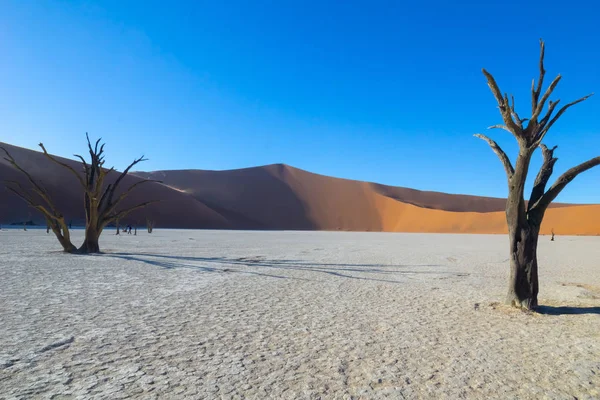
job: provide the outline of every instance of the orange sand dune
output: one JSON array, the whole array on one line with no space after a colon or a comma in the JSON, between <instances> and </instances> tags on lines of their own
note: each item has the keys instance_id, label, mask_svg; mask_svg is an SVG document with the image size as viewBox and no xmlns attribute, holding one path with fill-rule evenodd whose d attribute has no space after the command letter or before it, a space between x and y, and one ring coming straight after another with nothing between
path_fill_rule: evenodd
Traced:
<instances>
[{"instance_id":1,"label":"orange sand dune","mask_svg":"<svg viewBox=\"0 0 600 400\"><path fill-rule=\"evenodd\" d=\"M490 234L507 233L507 226L505 218L505 213L501 211L485 213L469 212L451 212L439 210L426 209L403 203L390 201L390 199L380 196L377 201L377 207L380 211L384 222L382 230L393 232L461 233L473 233ZM541 234L550 234L552 229L558 235L600 235L600 205L583 205L575 206L551 208L547 211L541 229Z\"/></svg>"},{"instance_id":2,"label":"orange sand dune","mask_svg":"<svg viewBox=\"0 0 600 400\"><path fill-rule=\"evenodd\" d=\"M135 174L162 180L167 184L180 189L209 205L215 205L239 215L246 215L250 224L249 228L342 230L416 232L503 233L507 230L504 214L505 199L429 192L329 177L278 164L261 167L227 171L205 171L193 170L163 171ZM543 232L549 232L553 227L557 234L583 234L594 235L600 232L600 205L578 206L563 204L552 204L542 228Z\"/></svg>"},{"instance_id":3,"label":"orange sand dune","mask_svg":"<svg viewBox=\"0 0 600 400\"><path fill-rule=\"evenodd\" d=\"M429 192L319 175L281 164L226 171L181 170L173 171L137 172L126 178L129 184L141 178L160 179L163 183L149 183L136 190L127 204L157 198L162 201L136 213L122 223L143 222L147 216L156 220L159 227L187 228L241 229L378 231L461 233L506 233L504 213L505 199ZM41 153L12 146L0 144L8 148L16 159L38 179L44 182L64 214L76 224L83 221L80 190L75 179L66 171L47 160ZM546 234L553 228L557 234L576 234L595 235L600 233L600 205L580 205L554 204L547 214L542 229ZM24 205L20 200L0 187L0 222L6 224L31 218L42 224L42 217ZM15 179L26 185L26 180L4 161L0 161L0 180ZM79 167L78 162L70 160L73 165Z\"/></svg>"}]
</instances>

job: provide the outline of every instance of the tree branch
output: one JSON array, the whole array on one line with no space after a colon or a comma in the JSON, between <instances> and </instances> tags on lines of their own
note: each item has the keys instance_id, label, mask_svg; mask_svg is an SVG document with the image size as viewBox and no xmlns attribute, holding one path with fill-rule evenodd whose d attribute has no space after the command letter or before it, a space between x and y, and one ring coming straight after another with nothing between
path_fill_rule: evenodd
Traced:
<instances>
[{"instance_id":1,"label":"tree branch","mask_svg":"<svg viewBox=\"0 0 600 400\"><path fill-rule=\"evenodd\" d=\"M599 156L578 165L568 170L558 178L552 186L548 190L538 201L537 203L532 206L542 210L545 210L550 204L571 181L581 173L586 171L600 164L600 156Z\"/></svg>"},{"instance_id":2,"label":"tree branch","mask_svg":"<svg viewBox=\"0 0 600 400\"><path fill-rule=\"evenodd\" d=\"M474 136L483 140L486 141L499 158L503 165L508 179L510 179L514 173L514 169L508 157L504 151L500 147L496 142L484 135L480 134L475 134Z\"/></svg>"},{"instance_id":3,"label":"tree branch","mask_svg":"<svg viewBox=\"0 0 600 400\"><path fill-rule=\"evenodd\" d=\"M531 121L537 121L537 119L543 110L543 108L548 99L558 84L561 78L562 78L560 74L552 81L552 82L544 94L541 99L537 104L537 106L530 120Z\"/></svg>"},{"instance_id":4,"label":"tree branch","mask_svg":"<svg viewBox=\"0 0 600 400\"><path fill-rule=\"evenodd\" d=\"M542 151L543 159L542 165L534 182L528 205L528 213L543 195L545 191L547 183L553 172L554 165L558 159L553 157L556 146L550 149L545 144L539 144Z\"/></svg>"},{"instance_id":5,"label":"tree branch","mask_svg":"<svg viewBox=\"0 0 600 400\"><path fill-rule=\"evenodd\" d=\"M549 101L549 106L546 114L539 123L538 125L543 129L546 125L551 117L554 110L560 101L560 99L559 99L555 101ZM535 135L539 135L540 132L539 132Z\"/></svg>"},{"instance_id":6,"label":"tree branch","mask_svg":"<svg viewBox=\"0 0 600 400\"><path fill-rule=\"evenodd\" d=\"M518 137L522 137L522 130L513 119L513 115L514 111L510 106L507 95L503 97L499 88L493 76L486 70L482 68L482 71L486 78L489 86L498 104L502 117L509 132Z\"/></svg>"},{"instance_id":7,"label":"tree branch","mask_svg":"<svg viewBox=\"0 0 600 400\"><path fill-rule=\"evenodd\" d=\"M12 192L23 200L31 207L39 211L43 214L46 219L49 219L59 221L61 220L62 216L56 215L52 212L48 210L42 205L36 203L22 191L17 190L9 185L6 185L7 189ZM16 182L9 182L11 183L15 183L22 189L21 185Z\"/></svg>"},{"instance_id":8,"label":"tree branch","mask_svg":"<svg viewBox=\"0 0 600 400\"><path fill-rule=\"evenodd\" d=\"M511 101L510 108L512 117L514 118L516 123L520 129L523 129L523 121L528 119L521 119L516 111L515 104L514 96L512 94L511 97Z\"/></svg>"},{"instance_id":9,"label":"tree branch","mask_svg":"<svg viewBox=\"0 0 600 400\"><path fill-rule=\"evenodd\" d=\"M544 41L540 38L540 46L539 69L540 71L538 81L537 88L534 89L535 85L535 79L532 83L532 115L535 114L538 104L539 96L540 96L544 78L545 74L544 63L545 49L545 45Z\"/></svg>"},{"instance_id":10,"label":"tree branch","mask_svg":"<svg viewBox=\"0 0 600 400\"><path fill-rule=\"evenodd\" d=\"M84 168L85 176L87 177L89 172L89 168L87 163L84 158L80 155L76 154L74 154L74 158L75 157L80 159L82 163Z\"/></svg>"},{"instance_id":11,"label":"tree branch","mask_svg":"<svg viewBox=\"0 0 600 400\"><path fill-rule=\"evenodd\" d=\"M104 193L102 197L104 198L106 195L106 205L107 209L112 207L113 209L116 204L113 204L113 199L115 191L118 186L122 180L128 173L131 168L140 162L148 160L143 157L145 156L141 156L141 157L133 161L119 176L109 189L107 186L107 192Z\"/></svg>"},{"instance_id":12,"label":"tree branch","mask_svg":"<svg viewBox=\"0 0 600 400\"><path fill-rule=\"evenodd\" d=\"M127 197L131 192L134 189L138 186L145 183L152 182L159 183L163 183L160 181L147 179L149 180L141 180L137 182L132 185L117 197L116 202L115 200L113 204L107 206L109 207L104 211L103 210L103 214L108 215L110 215L119 203Z\"/></svg>"},{"instance_id":13,"label":"tree branch","mask_svg":"<svg viewBox=\"0 0 600 400\"><path fill-rule=\"evenodd\" d=\"M80 173L79 173L73 168L67 164L60 161L53 156L48 153L43 144L44 143L39 143L39 145L42 149L45 156L52 161L57 164L65 168L74 174L83 188L86 190L86 186L85 182Z\"/></svg>"},{"instance_id":14,"label":"tree branch","mask_svg":"<svg viewBox=\"0 0 600 400\"><path fill-rule=\"evenodd\" d=\"M8 151L4 147L0 147L4 151L7 157L3 158L10 163L14 167L23 174L25 175L33 187L33 191L39 195L46 203L51 209L54 214L60 215L57 210L52 201L49 194L46 189L42 186L24 169L20 166ZM13 181L12 183L18 185L23 194L27 191L17 182Z\"/></svg>"},{"instance_id":15,"label":"tree branch","mask_svg":"<svg viewBox=\"0 0 600 400\"><path fill-rule=\"evenodd\" d=\"M544 126L540 133L539 133L535 139L537 143L540 143L549 130L552 126L562 115L567 109L590 98L594 93L585 96L570 103L569 103L562 107L546 126ZM546 116L550 117L550 113ZM556 104L559 102L557 100ZM552 112L554 108L553 106Z\"/></svg>"},{"instance_id":16,"label":"tree branch","mask_svg":"<svg viewBox=\"0 0 600 400\"><path fill-rule=\"evenodd\" d=\"M512 134L513 133L506 125L500 124L496 124L498 125L493 125L487 128L488 129L502 129Z\"/></svg>"},{"instance_id":17,"label":"tree branch","mask_svg":"<svg viewBox=\"0 0 600 400\"><path fill-rule=\"evenodd\" d=\"M120 211L110 216L106 216L102 221L102 226L105 226L110 223L118 219L121 219L133 211L147 206L154 203L161 201L159 200L153 200L145 202L139 204Z\"/></svg>"}]
</instances>

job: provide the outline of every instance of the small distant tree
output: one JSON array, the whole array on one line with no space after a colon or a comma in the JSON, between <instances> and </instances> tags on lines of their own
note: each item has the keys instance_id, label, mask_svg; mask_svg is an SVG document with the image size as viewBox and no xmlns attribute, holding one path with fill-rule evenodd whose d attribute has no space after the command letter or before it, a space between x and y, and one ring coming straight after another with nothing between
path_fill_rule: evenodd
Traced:
<instances>
[{"instance_id":1,"label":"small distant tree","mask_svg":"<svg viewBox=\"0 0 600 400\"><path fill-rule=\"evenodd\" d=\"M520 118L515 108L514 97L502 93L493 76L483 68L483 73L498 105L504 124L491 126L490 129L499 128L508 131L517 139L519 150L514 167L509 158L496 142L481 134L474 135L485 140L500 159L506 172L508 183L508 197L506 207L506 216L508 227L510 247L510 278L506 303L520 308L535 309L538 305L538 270L537 247L540 228L546 210L551 203L576 176L600 164L600 157L593 158L566 171L546 191L546 186L553 172L553 168L557 160L553 155L557 147L549 148L542 143L548 131L567 109L589 98L591 94L564 105L554 114L560 101L548 100L562 77L558 75L542 95L542 89L545 72L544 65L545 43L540 39L539 75L537 86L533 81L531 91L532 105L532 114L530 118ZM542 151L543 163L535 179L528 203L524 200L525 185L532 155L539 147ZM543 112L547 102L549 104L544 115Z\"/></svg>"},{"instance_id":2,"label":"small distant tree","mask_svg":"<svg viewBox=\"0 0 600 400\"><path fill-rule=\"evenodd\" d=\"M28 213L28 217L27 218L23 223L23 230L26 231L27 231L27 225L28 223L31 219L31 213Z\"/></svg>"},{"instance_id":3,"label":"small distant tree","mask_svg":"<svg viewBox=\"0 0 600 400\"><path fill-rule=\"evenodd\" d=\"M81 155L74 155L81 160L83 170L79 171L48 153L42 143L39 144L45 156L52 162L69 171L77 180L83 190L84 204L86 222L85 227L85 237L82 245L78 248L72 244L69 229L64 217L41 182L34 179L30 173L23 169L5 148L1 148L6 155L5 159L26 177L32 188L26 188L16 181L6 181L7 188L26 202L31 207L41 212L46 221L61 244L65 252L83 254L100 252L99 237L106 226L127 215L134 210L142 208L155 201L146 201L130 207L122 209L118 208L119 204L137 187L153 180L141 180L133 184L118 195L117 190L125 177L133 166L145 160L143 156L133 161L124 171L119 174L113 183L104 186L105 178L111 173L116 172L114 168L104 169L104 146L99 138L93 147L87 134L86 135L90 159L89 164Z\"/></svg>"},{"instance_id":4,"label":"small distant tree","mask_svg":"<svg viewBox=\"0 0 600 400\"><path fill-rule=\"evenodd\" d=\"M152 233L155 223L155 221L151 220L148 217L146 220L147 229L148 233Z\"/></svg>"}]
</instances>

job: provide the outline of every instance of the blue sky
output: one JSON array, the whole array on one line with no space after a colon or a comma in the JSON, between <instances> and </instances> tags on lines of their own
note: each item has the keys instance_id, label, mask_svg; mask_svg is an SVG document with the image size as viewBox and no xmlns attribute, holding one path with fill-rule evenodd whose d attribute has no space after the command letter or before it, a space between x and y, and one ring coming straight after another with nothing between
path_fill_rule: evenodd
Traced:
<instances>
[{"instance_id":1,"label":"blue sky","mask_svg":"<svg viewBox=\"0 0 600 400\"><path fill-rule=\"evenodd\" d=\"M150 158L140 169L230 169L281 162L321 174L452 193L505 196L507 191L503 167L485 143L473 137L474 133L490 134L512 157L517 153L513 137L503 131L486 131L486 127L501 122L496 105L480 70L483 66L495 75L503 91L514 93L521 115L530 111L530 80L537 76L538 38L545 38L548 79L560 72L564 77L555 95L564 102L600 90L599 7L592 1L530 1L498 2L424 1L420 2L376 1L361 2L287 1L28 1L8 0L0 2L0 140L34 149L41 140L51 152L65 156L85 151L84 132L107 141L107 162L121 168L141 153ZM558 145L555 175L600 153L600 94L570 110L545 138L548 145ZM600 169L581 174L557 200L600 204ZM542 157L538 154L531 167L537 170Z\"/></svg>"}]
</instances>

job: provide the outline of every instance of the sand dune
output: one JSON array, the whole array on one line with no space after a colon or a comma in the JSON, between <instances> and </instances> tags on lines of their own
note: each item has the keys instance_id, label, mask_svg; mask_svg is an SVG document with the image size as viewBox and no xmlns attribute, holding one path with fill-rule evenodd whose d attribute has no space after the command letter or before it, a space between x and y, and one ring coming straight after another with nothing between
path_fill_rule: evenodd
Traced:
<instances>
[{"instance_id":1,"label":"sand dune","mask_svg":"<svg viewBox=\"0 0 600 400\"><path fill-rule=\"evenodd\" d=\"M136 172L128 178L127 184L141 178L161 180L162 184L150 183L133 193L129 203L158 198L161 202L131 216L125 223L144 221L147 216L156 220L159 227L186 228L293 230L324 230L462 233L503 233L507 231L503 212L505 199L440 193L330 177L312 173L282 164L226 171L180 170L170 171ZM66 171L48 161L41 153L8 145L4 145L36 178L45 182L66 216L77 224L83 220L80 191L74 178ZM543 233L572 234L593 235L600 234L600 205L582 205L554 204L548 212L542 229ZM0 222L4 224L31 218L43 224L41 217L26 207L19 199L0 187ZM24 180L12 167L2 160L0 164L0 179Z\"/></svg>"},{"instance_id":2,"label":"sand dune","mask_svg":"<svg viewBox=\"0 0 600 400\"><path fill-rule=\"evenodd\" d=\"M237 215L245 215L255 223L251 228L294 229L450 233L505 233L507 229L504 215L505 199L430 192L323 176L281 164L227 171L206 171L192 170L162 171L147 173L135 172L141 176L161 180L167 184L185 191L206 204L219 206L232 211ZM600 205L578 206L556 203L548 211L542 229L542 233L549 233L552 228L558 234L574 234L595 235L600 233Z\"/></svg>"}]
</instances>

